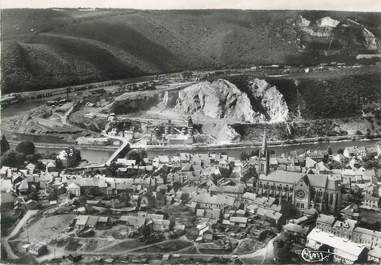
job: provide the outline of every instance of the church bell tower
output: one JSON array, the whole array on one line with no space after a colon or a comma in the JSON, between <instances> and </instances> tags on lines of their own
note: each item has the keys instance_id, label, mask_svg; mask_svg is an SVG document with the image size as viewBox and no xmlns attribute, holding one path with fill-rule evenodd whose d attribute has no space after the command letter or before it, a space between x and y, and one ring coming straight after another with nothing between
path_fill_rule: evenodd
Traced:
<instances>
[{"instance_id":1,"label":"church bell tower","mask_svg":"<svg viewBox=\"0 0 381 265\"><path fill-rule=\"evenodd\" d=\"M269 171L269 162L270 154L268 151L267 145L267 141L266 128L264 131L263 137L261 150L259 152L259 173L264 173L262 174L268 175ZM262 158L264 158L264 162L263 160Z\"/></svg>"}]
</instances>

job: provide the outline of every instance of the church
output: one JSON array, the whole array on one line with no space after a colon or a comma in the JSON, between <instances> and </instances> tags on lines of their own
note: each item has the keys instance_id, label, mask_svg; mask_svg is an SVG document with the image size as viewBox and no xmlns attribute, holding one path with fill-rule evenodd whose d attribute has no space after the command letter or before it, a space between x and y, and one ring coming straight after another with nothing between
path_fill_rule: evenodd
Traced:
<instances>
[{"instance_id":1,"label":"church","mask_svg":"<svg viewBox=\"0 0 381 265\"><path fill-rule=\"evenodd\" d=\"M319 174L310 174L298 172L285 171L281 170L269 171L269 153L267 149L266 135L265 133L260 156L264 156L265 162L260 157L258 166L259 170L259 177L256 186L257 194L262 196L273 197L292 202L295 207L302 211L310 208L314 208L320 211L334 212L340 209L341 203L341 197L340 180L331 179L329 175Z\"/></svg>"}]
</instances>

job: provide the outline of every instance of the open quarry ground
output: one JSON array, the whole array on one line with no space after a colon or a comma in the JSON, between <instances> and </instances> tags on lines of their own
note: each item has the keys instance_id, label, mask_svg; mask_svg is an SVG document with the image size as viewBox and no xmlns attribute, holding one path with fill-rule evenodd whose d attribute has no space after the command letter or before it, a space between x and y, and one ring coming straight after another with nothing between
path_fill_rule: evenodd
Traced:
<instances>
[{"instance_id":1,"label":"open quarry ground","mask_svg":"<svg viewBox=\"0 0 381 265\"><path fill-rule=\"evenodd\" d=\"M268 137L270 141L283 141L337 137L335 139L351 139L355 136L377 136L381 134L381 114L379 98L381 93L376 73L380 72L379 67L373 66L357 68L336 68L324 71L302 72L257 78L254 73L244 74L224 75L218 78L214 76L210 81L194 77L191 81L186 81L181 78L158 80L148 87L128 88L122 84L84 92L77 96L71 96L71 101L56 105L45 104L28 110L21 108L16 115L7 115L7 108L2 120L2 130L14 140L21 140L32 137L35 142L75 143L76 139L81 136L99 137L104 129L116 128L120 132L124 130L133 130L139 139L152 138L155 128L164 128L169 121L179 129L174 133L179 133L191 117L194 127L194 143L207 144L250 143L261 139L264 127L270 131ZM111 114L116 118L110 123ZM372 77L368 79L367 68ZM27 103L17 103L21 106Z\"/></svg>"}]
</instances>

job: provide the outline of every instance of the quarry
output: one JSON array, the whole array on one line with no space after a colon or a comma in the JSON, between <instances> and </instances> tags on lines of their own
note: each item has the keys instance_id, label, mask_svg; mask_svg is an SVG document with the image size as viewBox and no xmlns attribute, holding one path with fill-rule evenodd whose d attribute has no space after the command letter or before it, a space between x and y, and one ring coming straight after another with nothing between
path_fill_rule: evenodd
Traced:
<instances>
[{"instance_id":1,"label":"quarry","mask_svg":"<svg viewBox=\"0 0 381 265\"><path fill-rule=\"evenodd\" d=\"M356 138L366 136L375 137L380 134L380 125L377 99L380 93L377 82L374 78L366 81L367 86L357 90L351 85L362 80L366 73L378 71L377 67L365 66L355 69L363 75L349 76L354 68L350 66L335 65L329 66L321 65L306 72L299 68L290 68L292 73L276 66L269 68L243 69L209 72L203 71L186 72L151 77L148 81L125 84L121 82L103 87L70 94L66 99L62 96L49 98L44 105L3 119L4 131L12 135L10 139L17 141L30 137L42 142L55 141L82 145L107 146L119 145L123 138L136 147L201 146L241 144L252 144L260 141L260 132L265 128L270 129L269 140L275 143L302 141L319 141L330 138L335 140ZM327 88L340 81L342 85L341 90L327 92ZM359 98L356 94L363 94L360 89L366 89L369 98L362 98L361 107L358 103ZM356 114L349 118L345 112L350 110ZM342 103L331 104L333 99ZM284 74L274 76L275 71Z\"/></svg>"}]
</instances>

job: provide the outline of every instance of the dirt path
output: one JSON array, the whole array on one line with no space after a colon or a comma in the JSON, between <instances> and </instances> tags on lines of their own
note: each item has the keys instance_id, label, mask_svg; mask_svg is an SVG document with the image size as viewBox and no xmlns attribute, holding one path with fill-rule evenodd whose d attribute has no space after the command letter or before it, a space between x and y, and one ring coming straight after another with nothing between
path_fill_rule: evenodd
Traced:
<instances>
[{"instance_id":1,"label":"dirt path","mask_svg":"<svg viewBox=\"0 0 381 265\"><path fill-rule=\"evenodd\" d=\"M280 236L280 234L277 235L277 236L271 239L265 247L254 252L249 254L239 255L237 255L240 260L245 264L268 264L273 263L274 255L274 248L273 244L274 240Z\"/></svg>"},{"instance_id":2,"label":"dirt path","mask_svg":"<svg viewBox=\"0 0 381 265\"><path fill-rule=\"evenodd\" d=\"M1 239L2 245L3 245L9 259L17 259L19 258L13 251L8 242L9 240L10 239L18 234L22 228L26 223L29 219L38 213L38 210L29 210L18 223L12 231L8 236Z\"/></svg>"}]
</instances>

